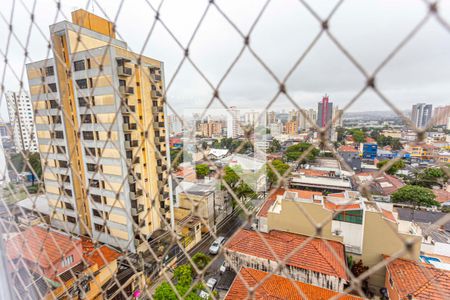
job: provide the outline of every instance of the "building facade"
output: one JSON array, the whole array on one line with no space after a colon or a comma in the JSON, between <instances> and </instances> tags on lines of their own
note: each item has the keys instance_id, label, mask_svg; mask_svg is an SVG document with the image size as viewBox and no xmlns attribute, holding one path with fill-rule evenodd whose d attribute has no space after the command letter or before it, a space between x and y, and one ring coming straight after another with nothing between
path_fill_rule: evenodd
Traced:
<instances>
[{"instance_id":1,"label":"building facade","mask_svg":"<svg viewBox=\"0 0 450 300\"><path fill-rule=\"evenodd\" d=\"M434 111L435 123L433 123L437 126L446 126L448 121L450 118L450 105L445 105L447 106L440 106L435 108ZM447 129L449 128L448 126Z\"/></svg>"},{"instance_id":2,"label":"building facade","mask_svg":"<svg viewBox=\"0 0 450 300\"><path fill-rule=\"evenodd\" d=\"M37 152L37 143L36 132L34 124L34 117L32 104L29 96L25 91L17 92L9 91L5 93L10 122L12 126L12 134L14 143L16 150L22 152L26 151L33 152Z\"/></svg>"},{"instance_id":3,"label":"building facade","mask_svg":"<svg viewBox=\"0 0 450 300\"><path fill-rule=\"evenodd\" d=\"M154 231L162 227L170 217L168 187L163 184L167 174L165 169L166 141L165 115L162 96L164 72L162 62L130 52L125 42L116 39L111 22L82 10L72 12L73 23L63 21L50 26L53 58L28 64L27 68L31 97L36 114L36 127L42 156L47 157L43 170L46 192L52 212L50 221L54 227L79 234L91 234L95 240L135 252L140 244Z\"/></svg>"},{"instance_id":4,"label":"building facade","mask_svg":"<svg viewBox=\"0 0 450 300\"><path fill-rule=\"evenodd\" d=\"M428 124L431 119L432 115L432 104L420 103L413 105L412 108L411 120L416 127L421 128L425 128Z\"/></svg>"}]
</instances>

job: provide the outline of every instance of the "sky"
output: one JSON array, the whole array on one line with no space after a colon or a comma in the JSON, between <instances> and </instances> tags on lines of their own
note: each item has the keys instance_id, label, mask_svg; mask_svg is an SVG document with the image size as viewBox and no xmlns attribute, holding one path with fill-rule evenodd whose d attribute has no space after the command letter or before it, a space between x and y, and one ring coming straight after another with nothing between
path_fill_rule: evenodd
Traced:
<instances>
[{"instance_id":1,"label":"sky","mask_svg":"<svg viewBox=\"0 0 450 300\"><path fill-rule=\"evenodd\" d=\"M191 62L187 61L180 67L184 51L208 5L208 0L167 0L162 2L147 0L96 0L94 4L84 0L62 1L61 12L57 14L55 0L3 0L0 15L0 47L2 57L8 49L8 64L5 70L4 56L0 63L1 79L6 89L17 90L21 79L29 89L23 63L47 58L48 26L58 21L70 19L70 11L82 8L116 21L119 38L127 42L130 50L164 61L168 103L177 110L205 107L212 98L213 90L208 83L216 87L220 81L219 94L224 103L242 108L266 108L280 88L267 69L282 80L320 32L321 25L298 0L275 0L269 2L250 35L250 50L244 47L244 40L233 26L235 26L246 36L267 1L259 0L216 0L217 6L210 6L189 47ZM450 31L445 30L434 18L430 18L421 29L377 75L376 84L400 111L409 109L416 102L428 102L436 106L450 104ZM330 33L370 75L378 66L400 42L427 14L427 7L422 0L347 0L342 3L329 22ZM315 108L324 94L329 94L330 100L341 108L347 105L365 84L364 76L324 33L287 80L285 86L296 105L303 108ZM349 107L347 111L381 111L391 109L370 89ZM321 18L325 18L335 6L336 1L314 0L308 4ZM285 96L280 96L270 105L269 110L289 110L295 107ZM450 24L450 1L441 1L440 14ZM161 3L160 17L165 26L159 22L151 29L156 16L150 5L156 9ZM6 106L2 97L0 107L1 118L6 118ZM35 22L30 29L30 12L35 4ZM8 44L9 21L12 16L13 36ZM214 101L211 107L222 108L222 103ZM241 56L230 70L231 65L241 51ZM24 44L28 50L29 58L25 59ZM218 7L227 16L228 20L220 13Z\"/></svg>"}]
</instances>

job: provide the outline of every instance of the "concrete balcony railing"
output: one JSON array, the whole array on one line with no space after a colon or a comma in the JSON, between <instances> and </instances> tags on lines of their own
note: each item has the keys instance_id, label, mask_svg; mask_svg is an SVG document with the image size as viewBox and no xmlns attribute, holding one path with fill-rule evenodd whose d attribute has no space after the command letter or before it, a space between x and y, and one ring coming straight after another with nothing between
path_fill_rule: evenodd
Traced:
<instances>
[{"instance_id":1,"label":"concrete balcony railing","mask_svg":"<svg viewBox=\"0 0 450 300\"><path fill-rule=\"evenodd\" d=\"M119 86L119 92L123 95L130 95L134 94L134 88L132 87L123 86Z\"/></svg>"}]
</instances>

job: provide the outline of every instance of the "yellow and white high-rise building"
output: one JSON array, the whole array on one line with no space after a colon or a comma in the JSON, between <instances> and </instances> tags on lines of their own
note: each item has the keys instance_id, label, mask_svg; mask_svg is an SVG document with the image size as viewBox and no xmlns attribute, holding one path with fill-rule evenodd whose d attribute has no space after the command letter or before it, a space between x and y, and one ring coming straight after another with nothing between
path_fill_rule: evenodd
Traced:
<instances>
[{"instance_id":1,"label":"yellow and white high-rise building","mask_svg":"<svg viewBox=\"0 0 450 300\"><path fill-rule=\"evenodd\" d=\"M63 21L50 26L52 58L28 64L27 69L31 99L34 107L36 127L43 167L43 179L51 210L51 222L53 226L79 234L92 234L92 239L135 252L139 250L139 245L155 231L170 223L170 204L166 165L166 135L163 93L164 85L163 62L128 51L126 43L116 38L113 23L83 10L72 12L72 22Z\"/></svg>"}]
</instances>

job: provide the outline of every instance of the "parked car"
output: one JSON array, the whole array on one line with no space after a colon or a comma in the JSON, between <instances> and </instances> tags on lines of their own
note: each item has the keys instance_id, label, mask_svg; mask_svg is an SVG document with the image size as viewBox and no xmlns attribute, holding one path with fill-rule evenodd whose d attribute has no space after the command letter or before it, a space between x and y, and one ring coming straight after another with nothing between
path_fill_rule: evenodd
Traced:
<instances>
[{"instance_id":1,"label":"parked car","mask_svg":"<svg viewBox=\"0 0 450 300\"><path fill-rule=\"evenodd\" d=\"M227 269L226 262L223 262L221 266L219 267L219 271L222 275Z\"/></svg>"},{"instance_id":2,"label":"parked car","mask_svg":"<svg viewBox=\"0 0 450 300\"><path fill-rule=\"evenodd\" d=\"M220 248L223 244L225 240L225 237L218 237L213 243L210 247L209 249L209 253L214 255L218 253Z\"/></svg>"},{"instance_id":3,"label":"parked car","mask_svg":"<svg viewBox=\"0 0 450 300\"><path fill-rule=\"evenodd\" d=\"M217 279L213 278L209 278L206 283L207 287L212 291L216 285L217 283Z\"/></svg>"}]
</instances>

